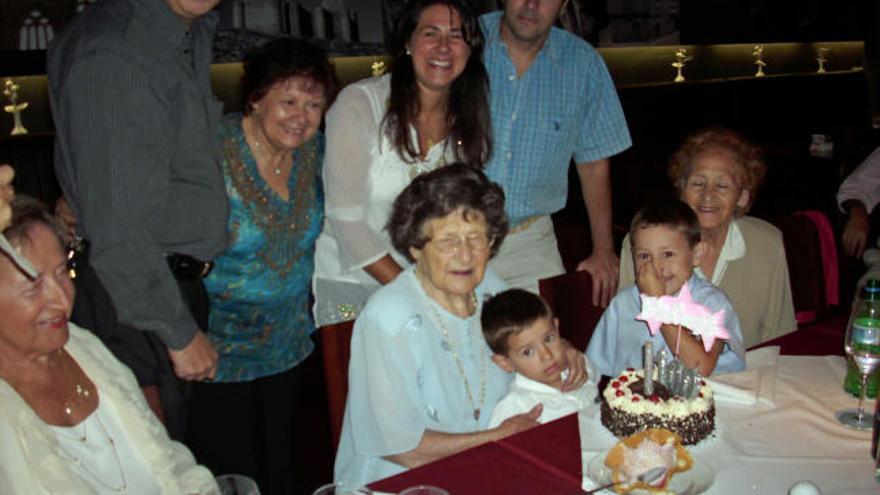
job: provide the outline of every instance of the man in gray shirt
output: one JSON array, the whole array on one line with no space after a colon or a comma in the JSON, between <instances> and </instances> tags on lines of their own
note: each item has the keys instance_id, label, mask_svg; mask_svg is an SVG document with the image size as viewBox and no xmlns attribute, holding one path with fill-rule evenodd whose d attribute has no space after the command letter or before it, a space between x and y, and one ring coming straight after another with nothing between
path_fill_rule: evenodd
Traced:
<instances>
[{"instance_id":1,"label":"man in gray shirt","mask_svg":"<svg viewBox=\"0 0 880 495\"><path fill-rule=\"evenodd\" d=\"M226 198L219 163L219 146L216 136L223 105L211 93L209 68L216 15L210 12L220 0L100 0L76 17L50 46L47 68L56 134L55 165L59 182L78 220L77 233L88 241L87 256L80 256L76 282L79 294L73 320L96 332L119 358L132 368L154 409L161 403L160 413L173 436L181 438L183 405L176 376L184 380L209 380L215 373L217 355L202 329L207 327L207 304L201 279L210 268L210 261L225 248Z\"/></svg>"}]
</instances>

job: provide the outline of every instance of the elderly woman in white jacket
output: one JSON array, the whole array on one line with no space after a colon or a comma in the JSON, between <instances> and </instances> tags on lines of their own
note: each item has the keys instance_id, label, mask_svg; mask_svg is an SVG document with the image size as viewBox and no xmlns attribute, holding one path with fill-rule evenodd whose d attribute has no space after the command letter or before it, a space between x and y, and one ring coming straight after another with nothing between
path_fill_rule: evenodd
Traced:
<instances>
[{"instance_id":1,"label":"elderly woman in white jacket","mask_svg":"<svg viewBox=\"0 0 880 495\"><path fill-rule=\"evenodd\" d=\"M35 200L17 197L12 203L11 224L2 231L12 244L39 271L36 279L28 279L5 255L0 258L0 367L0 493L33 495L53 493L84 494L214 494L219 492L211 472L198 465L184 446L170 440L164 428L150 410L130 370L124 366L91 334L68 323L74 294L58 229L53 219ZM0 203L7 203L9 195L5 193Z\"/></svg>"}]
</instances>

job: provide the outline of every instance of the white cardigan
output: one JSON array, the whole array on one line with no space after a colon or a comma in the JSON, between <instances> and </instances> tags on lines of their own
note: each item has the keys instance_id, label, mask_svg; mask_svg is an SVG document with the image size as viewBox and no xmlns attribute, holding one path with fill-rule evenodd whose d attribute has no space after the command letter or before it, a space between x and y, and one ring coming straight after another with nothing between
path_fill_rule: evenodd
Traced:
<instances>
[{"instance_id":1,"label":"white cardigan","mask_svg":"<svg viewBox=\"0 0 880 495\"><path fill-rule=\"evenodd\" d=\"M186 447L170 439L165 429L149 408L131 371L117 360L96 337L70 323L70 337L65 347L95 385L101 401L118 417L132 443L142 456L146 465L154 474L163 494L190 494L211 495L218 494L219 490L210 471L199 465ZM59 455L59 447L54 434L45 423L6 381L0 379L0 493L12 495L67 494L93 494L93 490L70 469L67 462Z\"/></svg>"}]
</instances>

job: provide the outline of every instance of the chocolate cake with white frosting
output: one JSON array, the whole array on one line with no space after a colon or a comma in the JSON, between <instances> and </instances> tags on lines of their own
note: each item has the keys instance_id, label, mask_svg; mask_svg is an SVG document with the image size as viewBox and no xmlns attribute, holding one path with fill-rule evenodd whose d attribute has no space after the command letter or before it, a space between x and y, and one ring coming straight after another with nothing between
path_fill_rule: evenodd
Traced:
<instances>
[{"instance_id":1,"label":"chocolate cake with white frosting","mask_svg":"<svg viewBox=\"0 0 880 495\"><path fill-rule=\"evenodd\" d=\"M692 399L671 393L664 385L656 381L653 382L653 394L646 396L644 392L644 370L637 370L630 368L612 378L603 392L603 398L601 406L601 423L618 437L626 437L650 428L663 428L676 432L684 445L693 445L708 436L715 428L715 409L713 392L704 381L700 380L699 389Z\"/></svg>"}]
</instances>

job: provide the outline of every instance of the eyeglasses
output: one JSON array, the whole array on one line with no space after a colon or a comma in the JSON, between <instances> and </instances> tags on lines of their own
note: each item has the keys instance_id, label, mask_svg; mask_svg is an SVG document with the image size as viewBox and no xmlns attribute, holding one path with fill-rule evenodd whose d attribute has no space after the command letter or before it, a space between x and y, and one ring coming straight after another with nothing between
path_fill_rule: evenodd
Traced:
<instances>
[{"instance_id":1,"label":"eyeglasses","mask_svg":"<svg viewBox=\"0 0 880 495\"><path fill-rule=\"evenodd\" d=\"M486 233L482 234L471 234L466 237L452 236L448 236L436 239L429 239L428 242L433 243L438 252L445 254L450 254L457 253L464 244L472 252L485 252L493 243L495 238L490 238Z\"/></svg>"}]
</instances>

